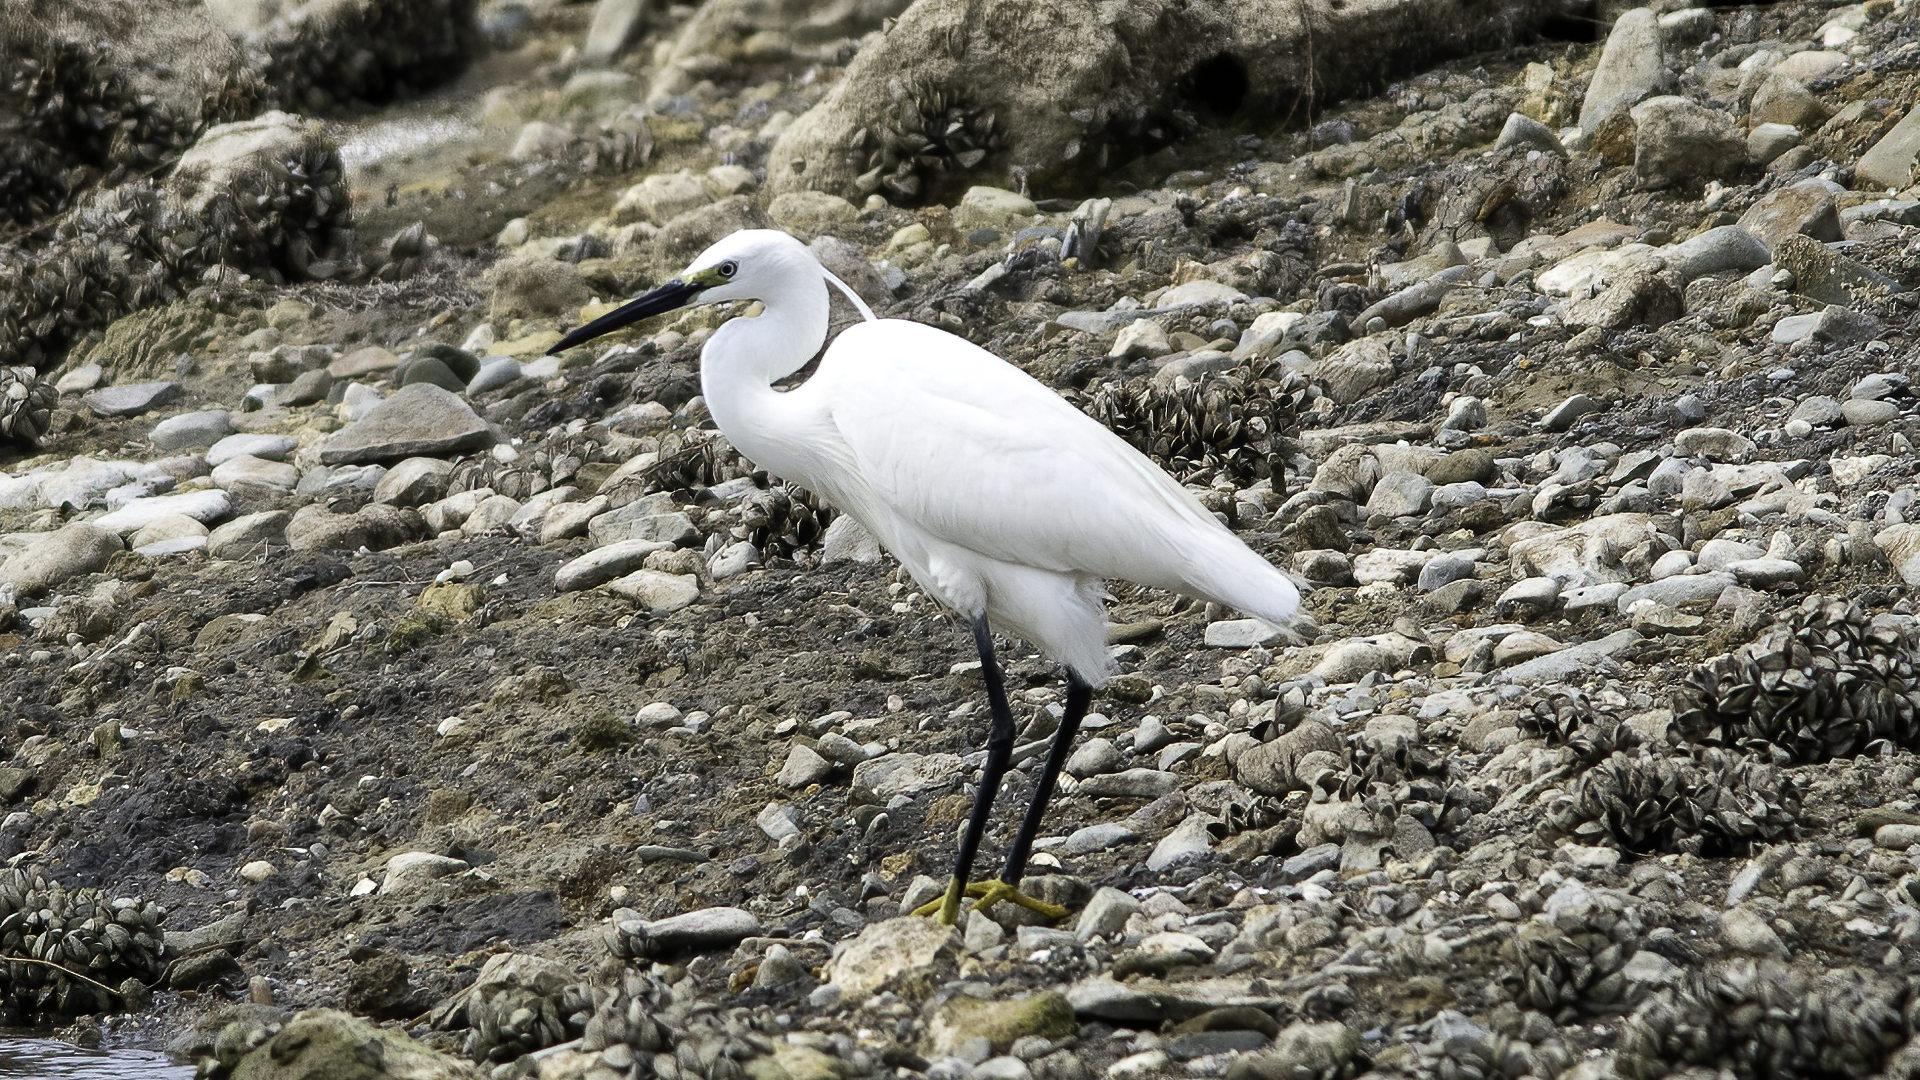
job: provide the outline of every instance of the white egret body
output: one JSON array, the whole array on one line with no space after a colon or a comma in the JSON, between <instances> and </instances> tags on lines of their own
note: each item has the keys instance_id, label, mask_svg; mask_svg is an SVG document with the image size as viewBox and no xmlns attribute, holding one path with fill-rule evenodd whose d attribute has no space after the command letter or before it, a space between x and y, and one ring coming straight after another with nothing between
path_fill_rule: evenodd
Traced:
<instances>
[{"instance_id":1,"label":"white egret body","mask_svg":"<svg viewBox=\"0 0 1920 1080\"><path fill-rule=\"evenodd\" d=\"M1028 374L962 338L913 321L878 319L795 239L779 231L735 232L697 257L684 275L564 338L555 351L684 303L760 300L762 314L727 320L702 349L701 386L714 421L733 446L767 472L804 486L864 525L925 590L974 625L988 671L997 742L1004 712L1008 749L1013 735L985 625L1026 639L1069 670L1069 710L1028 820L1034 827L1091 689L1105 685L1111 666L1105 635L1103 580L1117 578L1211 600L1283 625L1297 617L1300 596L1291 580L1239 540L1163 469ZM773 387L817 355L829 325L829 282L846 292L866 319L839 334L810 378L790 391ZM1033 837L1022 835L1003 879L1011 896ZM980 829L999 777L990 763L975 814ZM963 838L961 862L971 863L971 845ZM959 866L955 888L964 887L966 867Z\"/></svg>"}]
</instances>

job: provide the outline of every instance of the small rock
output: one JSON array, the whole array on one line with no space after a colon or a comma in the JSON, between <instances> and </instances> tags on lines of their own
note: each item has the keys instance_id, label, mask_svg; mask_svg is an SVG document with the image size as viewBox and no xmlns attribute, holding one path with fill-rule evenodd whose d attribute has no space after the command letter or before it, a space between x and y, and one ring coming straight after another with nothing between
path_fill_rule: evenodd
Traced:
<instances>
[{"instance_id":1,"label":"small rock","mask_svg":"<svg viewBox=\"0 0 1920 1080\"><path fill-rule=\"evenodd\" d=\"M176 415L156 424L149 437L151 443L157 450L168 451L212 445L231 433L231 414L226 410L207 410Z\"/></svg>"},{"instance_id":2,"label":"small rock","mask_svg":"<svg viewBox=\"0 0 1920 1080\"><path fill-rule=\"evenodd\" d=\"M469 868L469 864L462 860L421 851L406 851L391 856L386 863L386 876L378 891L381 896L403 896L419 892L435 880L463 872Z\"/></svg>"},{"instance_id":3,"label":"small rock","mask_svg":"<svg viewBox=\"0 0 1920 1080\"><path fill-rule=\"evenodd\" d=\"M180 395L184 389L181 383L172 381L156 381L105 387L87 394L83 400L86 406L98 416L105 418L135 416L160 406Z\"/></svg>"}]
</instances>

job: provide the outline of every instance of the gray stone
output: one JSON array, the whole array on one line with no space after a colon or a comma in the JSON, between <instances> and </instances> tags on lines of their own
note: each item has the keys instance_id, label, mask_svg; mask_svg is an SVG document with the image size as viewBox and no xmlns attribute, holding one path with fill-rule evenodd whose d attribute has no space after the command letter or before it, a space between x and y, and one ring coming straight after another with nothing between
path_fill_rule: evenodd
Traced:
<instances>
[{"instance_id":1,"label":"gray stone","mask_svg":"<svg viewBox=\"0 0 1920 1080\"><path fill-rule=\"evenodd\" d=\"M1674 440L1677 449L1682 455L1703 457L1715 463L1737 463L1747 461L1756 448L1751 440L1729 429L1717 427L1694 427L1679 432Z\"/></svg>"},{"instance_id":2,"label":"gray stone","mask_svg":"<svg viewBox=\"0 0 1920 1080\"><path fill-rule=\"evenodd\" d=\"M1643 187L1659 187L1730 175L1744 166L1745 144L1730 115L1678 96L1660 96L1643 101L1630 110L1634 123L1635 169Z\"/></svg>"},{"instance_id":3,"label":"gray stone","mask_svg":"<svg viewBox=\"0 0 1920 1080\"><path fill-rule=\"evenodd\" d=\"M523 378L522 364L511 358L500 357L488 359L465 388L469 394L479 394L502 388L517 382Z\"/></svg>"},{"instance_id":4,"label":"gray stone","mask_svg":"<svg viewBox=\"0 0 1920 1080\"><path fill-rule=\"evenodd\" d=\"M414 384L402 388L367 412L366 416L331 436L321 450L321 464L359 464L419 456L434 456L478 450L493 445L493 431L455 394L431 384Z\"/></svg>"},{"instance_id":5,"label":"gray stone","mask_svg":"<svg viewBox=\"0 0 1920 1080\"><path fill-rule=\"evenodd\" d=\"M1591 133L1620 106L1634 103L1654 92L1664 79L1663 39L1655 12L1646 8L1635 8L1622 13L1614 23L1588 87L1577 123L1582 132Z\"/></svg>"},{"instance_id":6,"label":"gray stone","mask_svg":"<svg viewBox=\"0 0 1920 1080\"><path fill-rule=\"evenodd\" d=\"M291 493L300 480L300 471L294 465L262 459L248 455L243 455L224 462L213 470L212 478L217 486L227 490L247 486L269 489L282 493Z\"/></svg>"},{"instance_id":7,"label":"gray stone","mask_svg":"<svg viewBox=\"0 0 1920 1080\"><path fill-rule=\"evenodd\" d=\"M1082 942L1097 937L1112 938L1122 933L1129 919L1142 908L1141 902L1122 890L1109 886L1101 886L1082 909L1075 926L1074 935Z\"/></svg>"},{"instance_id":8,"label":"gray stone","mask_svg":"<svg viewBox=\"0 0 1920 1080\"><path fill-rule=\"evenodd\" d=\"M283 510L272 510L245 515L224 523L211 530L207 536L205 549L211 558L241 558L260 553L267 544L284 544L285 530L291 518L290 512Z\"/></svg>"},{"instance_id":9,"label":"gray stone","mask_svg":"<svg viewBox=\"0 0 1920 1080\"><path fill-rule=\"evenodd\" d=\"M831 773L833 765L811 748L803 744L795 744L790 749L788 758L775 780L786 788L797 789L825 781Z\"/></svg>"},{"instance_id":10,"label":"gray stone","mask_svg":"<svg viewBox=\"0 0 1920 1080\"><path fill-rule=\"evenodd\" d=\"M607 588L612 592L636 603L654 613L663 614L683 609L696 601L699 595L698 579L692 575L677 575L649 569L641 569L609 582Z\"/></svg>"},{"instance_id":11,"label":"gray stone","mask_svg":"<svg viewBox=\"0 0 1920 1080\"><path fill-rule=\"evenodd\" d=\"M93 391L84 397L84 404L97 415L104 418L135 416L171 401L183 392L182 384L174 381L153 381L148 382L110 386Z\"/></svg>"},{"instance_id":12,"label":"gray stone","mask_svg":"<svg viewBox=\"0 0 1920 1080\"><path fill-rule=\"evenodd\" d=\"M1071 856L1082 856L1110 850L1138 838L1136 831L1125 824L1109 822L1085 826L1072 832L1061 845L1060 850Z\"/></svg>"},{"instance_id":13,"label":"gray stone","mask_svg":"<svg viewBox=\"0 0 1920 1080\"><path fill-rule=\"evenodd\" d=\"M1841 404L1841 411L1844 418L1850 426L1859 427L1879 426L1900 418L1900 408L1892 401L1878 400L1850 399Z\"/></svg>"},{"instance_id":14,"label":"gray stone","mask_svg":"<svg viewBox=\"0 0 1920 1080\"><path fill-rule=\"evenodd\" d=\"M1182 863L1203 856L1211 850L1212 838L1209 827L1216 820L1207 815L1196 813L1188 816L1155 846L1146 861L1146 868L1156 873L1163 872Z\"/></svg>"},{"instance_id":15,"label":"gray stone","mask_svg":"<svg viewBox=\"0 0 1920 1080\"><path fill-rule=\"evenodd\" d=\"M1740 904L1723 913L1720 918L1721 937L1732 951L1752 956L1786 958L1787 950L1782 940L1763 915L1747 904Z\"/></svg>"},{"instance_id":16,"label":"gray stone","mask_svg":"<svg viewBox=\"0 0 1920 1080\"><path fill-rule=\"evenodd\" d=\"M1570 430L1583 417L1600 409L1599 404L1586 394L1578 393L1571 396L1546 414L1541 421L1542 428L1549 432L1564 432Z\"/></svg>"},{"instance_id":17,"label":"gray stone","mask_svg":"<svg viewBox=\"0 0 1920 1080\"><path fill-rule=\"evenodd\" d=\"M834 518L823 537L821 557L823 566L845 561L867 564L877 563L883 555L877 540L852 515L843 514Z\"/></svg>"},{"instance_id":18,"label":"gray stone","mask_svg":"<svg viewBox=\"0 0 1920 1080\"><path fill-rule=\"evenodd\" d=\"M1494 610L1496 618L1530 621L1550 613L1560 600L1561 586L1557 579L1545 576L1522 578L1506 589L1496 601Z\"/></svg>"},{"instance_id":19,"label":"gray stone","mask_svg":"<svg viewBox=\"0 0 1920 1080\"><path fill-rule=\"evenodd\" d=\"M1805 580L1806 572L1798 562L1788 559L1763 557L1736 561L1726 567L1740 583L1756 588L1767 589L1798 583Z\"/></svg>"},{"instance_id":20,"label":"gray stone","mask_svg":"<svg viewBox=\"0 0 1920 1080\"><path fill-rule=\"evenodd\" d=\"M222 438L212 445L205 456L209 467L217 467L237 457L246 456L273 461L282 461L298 447L297 440L288 435L241 433Z\"/></svg>"},{"instance_id":21,"label":"gray stone","mask_svg":"<svg viewBox=\"0 0 1920 1080\"><path fill-rule=\"evenodd\" d=\"M469 868L469 864L462 860L423 851L404 851L390 857L386 863L386 874L378 893L383 896L405 896L421 892L434 881L463 872Z\"/></svg>"},{"instance_id":22,"label":"gray stone","mask_svg":"<svg viewBox=\"0 0 1920 1080\"><path fill-rule=\"evenodd\" d=\"M1916 161L1920 159L1920 106L1915 106L1884 136L1860 157L1855 166L1854 175L1857 184L1898 191L1907 187L1912 183Z\"/></svg>"},{"instance_id":23,"label":"gray stone","mask_svg":"<svg viewBox=\"0 0 1920 1080\"><path fill-rule=\"evenodd\" d=\"M1768 164L1785 152L1799 145L1803 139L1800 130L1788 124L1772 123L1760 123L1752 127L1747 136L1747 146L1749 159L1756 164L1763 165Z\"/></svg>"},{"instance_id":24,"label":"gray stone","mask_svg":"<svg viewBox=\"0 0 1920 1080\"><path fill-rule=\"evenodd\" d=\"M281 398L281 404L288 407L299 407L317 404L326 400L332 390L333 377L323 368L301 372L291 380Z\"/></svg>"},{"instance_id":25,"label":"gray stone","mask_svg":"<svg viewBox=\"0 0 1920 1080\"><path fill-rule=\"evenodd\" d=\"M1510 113L1495 143L1494 150L1499 151L1514 148L1528 148L1563 156L1567 153L1552 129L1532 118L1516 112Z\"/></svg>"},{"instance_id":26,"label":"gray stone","mask_svg":"<svg viewBox=\"0 0 1920 1080\"><path fill-rule=\"evenodd\" d=\"M194 492L137 498L94 521L95 526L128 535L159 517L175 514L183 514L207 525L226 517L231 512L228 494L219 490L203 490Z\"/></svg>"},{"instance_id":27,"label":"gray stone","mask_svg":"<svg viewBox=\"0 0 1920 1080\"><path fill-rule=\"evenodd\" d=\"M418 539L425 531L425 523L420 514L412 510L372 502L351 514L332 513L325 505L315 503L301 507L288 522L285 532L288 545L295 550L380 550Z\"/></svg>"},{"instance_id":28,"label":"gray stone","mask_svg":"<svg viewBox=\"0 0 1920 1080\"><path fill-rule=\"evenodd\" d=\"M231 430L231 414L226 410L207 410L181 414L165 419L156 424L149 436L150 441L157 450L168 451L212 445L229 434Z\"/></svg>"},{"instance_id":29,"label":"gray stone","mask_svg":"<svg viewBox=\"0 0 1920 1080\"><path fill-rule=\"evenodd\" d=\"M1475 577L1477 572L1476 561L1470 553L1446 553L1430 559L1421 567L1416 584L1418 591L1430 593L1454 582Z\"/></svg>"},{"instance_id":30,"label":"gray stone","mask_svg":"<svg viewBox=\"0 0 1920 1080\"><path fill-rule=\"evenodd\" d=\"M752 913L738 907L716 907L693 911L659 920L616 920L616 927L623 937L632 942L636 953L643 958L668 957L730 948L746 938L761 935L765 928L760 919Z\"/></svg>"},{"instance_id":31,"label":"gray stone","mask_svg":"<svg viewBox=\"0 0 1920 1080\"><path fill-rule=\"evenodd\" d=\"M952 929L929 919L904 916L870 924L852 939L842 939L825 971L828 982L839 987L848 1000L865 998L897 976L950 964L959 953L961 942Z\"/></svg>"},{"instance_id":32,"label":"gray stone","mask_svg":"<svg viewBox=\"0 0 1920 1080\"><path fill-rule=\"evenodd\" d=\"M125 548L118 531L87 523L73 523L38 538L0 563L0 581L10 585L22 597L43 593L74 577L103 569L111 556Z\"/></svg>"},{"instance_id":33,"label":"gray stone","mask_svg":"<svg viewBox=\"0 0 1920 1080\"><path fill-rule=\"evenodd\" d=\"M1771 257L1768 245L1737 224L1716 227L1663 249L1661 253L1669 268L1679 273L1684 280L1691 281L1703 276L1730 271L1748 271L1767 264Z\"/></svg>"},{"instance_id":34,"label":"gray stone","mask_svg":"<svg viewBox=\"0 0 1920 1080\"><path fill-rule=\"evenodd\" d=\"M957 755L944 753L924 754L899 752L867 760L855 766L852 777L852 792L856 802L884 804L896 795L911 797L927 792L950 788L965 778L968 772L964 759Z\"/></svg>"},{"instance_id":35,"label":"gray stone","mask_svg":"<svg viewBox=\"0 0 1920 1080\"><path fill-rule=\"evenodd\" d=\"M1640 643L1644 638L1634 630L1627 629L1616 632L1598 640L1569 646L1560 650L1513 666L1505 670L1501 677L1506 681L1524 685L1538 685L1566 680L1576 672L1610 663L1612 657Z\"/></svg>"},{"instance_id":36,"label":"gray stone","mask_svg":"<svg viewBox=\"0 0 1920 1080\"><path fill-rule=\"evenodd\" d=\"M1181 778L1176 774L1148 768L1133 768L1118 772L1093 775L1082 780L1075 790L1082 795L1097 798L1131 798L1153 801L1181 786Z\"/></svg>"},{"instance_id":37,"label":"gray stone","mask_svg":"<svg viewBox=\"0 0 1920 1080\"><path fill-rule=\"evenodd\" d=\"M1308 849L1285 859L1280 866L1280 880L1284 883L1295 883L1306 879L1324 870L1338 869L1342 856L1341 845L1333 843L1324 843Z\"/></svg>"},{"instance_id":38,"label":"gray stone","mask_svg":"<svg viewBox=\"0 0 1920 1080\"><path fill-rule=\"evenodd\" d=\"M418 506L434 502L444 497L453 466L451 462L439 458L423 457L410 457L389 468L374 487L373 501L401 506Z\"/></svg>"},{"instance_id":39,"label":"gray stone","mask_svg":"<svg viewBox=\"0 0 1920 1080\"><path fill-rule=\"evenodd\" d=\"M659 492L594 517L588 526L588 538L596 547L628 540L636 540L674 544L690 543L700 535L688 516L677 510L670 494Z\"/></svg>"},{"instance_id":40,"label":"gray stone","mask_svg":"<svg viewBox=\"0 0 1920 1080\"><path fill-rule=\"evenodd\" d=\"M1424 513L1430 504L1432 492L1435 486L1427 477L1414 472L1397 471L1385 473L1378 479L1365 507L1366 514L1393 517L1411 516Z\"/></svg>"},{"instance_id":41,"label":"gray stone","mask_svg":"<svg viewBox=\"0 0 1920 1080\"><path fill-rule=\"evenodd\" d=\"M1683 575L1631 587L1617 597L1616 608L1621 613L1627 615L1640 600L1652 600L1666 607L1678 609L1690 604L1706 604L1718 599L1725 590L1738 584L1733 574L1723 571Z\"/></svg>"},{"instance_id":42,"label":"gray stone","mask_svg":"<svg viewBox=\"0 0 1920 1080\"><path fill-rule=\"evenodd\" d=\"M1119 770L1123 764L1123 758L1111 741L1103 737L1094 737L1083 742L1069 757L1064 766L1065 773L1078 779L1082 779Z\"/></svg>"},{"instance_id":43,"label":"gray stone","mask_svg":"<svg viewBox=\"0 0 1920 1080\"><path fill-rule=\"evenodd\" d=\"M1203 639L1205 646L1223 648L1246 648L1271 646L1286 640L1288 635L1285 629L1257 618L1217 621L1207 625Z\"/></svg>"}]
</instances>

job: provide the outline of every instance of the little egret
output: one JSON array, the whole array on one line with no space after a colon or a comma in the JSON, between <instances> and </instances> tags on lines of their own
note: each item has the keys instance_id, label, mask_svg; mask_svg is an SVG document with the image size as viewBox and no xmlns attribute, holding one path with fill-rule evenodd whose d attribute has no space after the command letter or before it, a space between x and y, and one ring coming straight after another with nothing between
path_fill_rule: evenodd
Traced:
<instances>
[{"instance_id":1,"label":"little egret","mask_svg":"<svg viewBox=\"0 0 1920 1080\"><path fill-rule=\"evenodd\" d=\"M1156 464L1025 372L961 338L916 322L880 318L794 238L775 230L744 230L712 244L683 274L564 336L553 353L655 315L693 304L758 300L763 312L726 321L702 351L701 385L711 416L733 446L767 472L804 486L864 525L928 593L966 619L979 654L992 718L981 782L944 897L921 910L952 924L966 895L980 907L1006 899L1059 919L1066 911L1018 892L1038 826L1092 695L1109 677L1103 580L1123 579L1221 603L1285 627L1298 616L1299 594L1291 579L1245 545ZM1015 726L992 641L992 628L1026 639L1066 669L1066 705L1025 817L997 880L969 884L970 870L1014 746ZM829 282L843 292L865 319L838 335L812 376L790 391L772 385L802 369L820 350L829 327Z\"/></svg>"}]
</instances>

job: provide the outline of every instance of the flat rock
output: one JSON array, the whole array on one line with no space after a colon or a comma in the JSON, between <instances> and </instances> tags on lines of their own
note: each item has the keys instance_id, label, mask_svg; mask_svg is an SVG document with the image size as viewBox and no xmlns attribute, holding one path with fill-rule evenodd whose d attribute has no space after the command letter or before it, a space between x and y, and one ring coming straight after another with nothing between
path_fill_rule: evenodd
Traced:
<instances>
[{"instance_id":1,"label":"flat rock","mask_svg":"<svg viewBox=\"0 0 1920 1080\"><path fill-rule=\"evenodd\" d=\"M122 534L130 534L159 518L176 514L184 515L204 524L210 524L226 517L230 512L231 503L226 492L219 490L205 490L194 492L138 498L95 520L94 525Z\"/></svg>"},{"instance_id":2,"label":"flat rock","mask_svg":"<svg viewBox=\"0 0 1920 1080\"><path fill-rule=\"evenodd\" d=\"M623 540L592 550L562 565L555 573L554 583L557 590L563 592L591 588L642 568L646 557L655 551L671 549L673 545L665 542L644 540Z\"/></svg>"},{"instance_id":3,"label":"flat rock","mask_svg":"<svg viewBox=\"0 0 1920 1080\"><path fill-rule=\"evenodd\" d=\"M283 461L298 448L298 440L288 435L265 433L241 433L222 438L211 446L206 455L206 462L211 467L216 467L235 458L246 456L273 461Z\"/></svg>"},{"instance_id":4,"label":"flat rock","mask_svg":"<svg viewBox=\"0 0 1920 1080\"><path fill-rule=\"evenodd\" d=\"M149 440L156 449L166 451L213 445L231 432L231 414L226 410L206 410L175 415L159 422L150 433Z\"/></svg>"},{"instance_id":5,"label":"flat rock","mask_svg":"<svg viewBox=\"0 0 1920 1080\"><path fill-rule=\"evenodd\" d=\"M884 804L896 795L911 797L930 791L946 789L961 781L968 771L964 759L958 755L945 753L923 754L902 752L889 754L862 762L853 769L852 784L853 794L857 802Z\"/></svg>"},{"instance_id":6,"label":"flat rock","mask_svg":"<svg viewBox=\"0 0 1920 1080\"><path fill-rule=\"evenodd\" d=\"M418 383L403 387L375 406L362 418L330 437L321 449L321 464L356 464L382 462L417 456L435 456L481 450L493 444L494 434L466 402L453 393L432 384Z\"/></svg>"},{"instance_id":7,"label":"flat rock","mask_svg":"<svg viewBox=\"0 0 1920 1080\"><path fill-rule=\"evenodd\" d=\"M1915 106L1892 129L1861 156L1855 165L1854 176L1857 183L1875 188L1895 190L1904 189L1912 182L1916 161L1920 159L1920 106Z\"/></svg>"},{"instance_id":8,"label":"flat rock","mask_svg":"<svg viewBox=\"0 0 1920 1080\"><path fill-rule=\"evenodd\" d=\"M692 575L677 575L649 569L641 569L612 580L607 586L609 590L646 608L655 613L667 613L689 607L699 596L698 579Z\"/></svg>"},{"instance_id":9,"label":"flat rock","mask_svg":"<svg viewBox=\"0 0 1920 1080\"><path fill-rule=\"evenodd\" d=\"M241 516L217 526L207 534L205 550L211 558L239 558L259 553L266 545L284 543L286 527L292 516L290 512L283 510L271 510Z\"/></svg>"},{"instance_id":10,"label":"flat rock","mask_svg":"<svg viewBox=\"0 0 1920 1080\"><path fill-rule=\"evenodd\" d=\"M824 972L829 982L839 987L847 998L857 1000L868 996L898 976L954 963L960 951L961 941L953 930L930 919L904 916L867 925L856 937L841 942Z\"/></svg>"},{"instance_id":11,"label":"flat rock","mask_svg":"<svg viewBox=\"0 0 1920 1080\"><path fill-rule=\"evenodd\" d=\"M23 597L45 592L73 577L102 570L113 555L125 548L118 531L91 523L73 523L38 538L0 563L0 581L9 584Z\"/></svg>"},{"instance_id":12,"label":"flat rock","mask_svg":"<svg viewBox=\"0 0 1920 1080\"><path fill-rule=\"evenodd\" d=\"M402 896L419 892L432 882L467 870L469 864L462 860L423 851L405 851L394 855L387 860L385 877L378 893L383 896Z\"/></svg>"},{"instance_id":13,"label":"flat rock","mask_svg":"<svg viewBox=\"0 0 1920 1080\"><path fill-rule=\"evenodd\" d=\"M1500 677L1505 681L1527 685L1536 685L1564 680L1576 672L1608 663L1611 658L1644 640L1640 634L1630 629L1623 629L1598 640L1570 646L1553 653L1520 663L1506 669Z\"/></svg>"},{"instance_id":14,"label":"flat rock","mask_svg":"<svg viewBox=\"0 0 1920 1080\"><path fill-rule=\"evenodd\" d=\"M133 416L146 412L176 398L183 392L182 384L175 381L154 381L104 387L87 394L83 400L85 405L98 416L105 418Z\"/></svg>"},{"instance_id":15,"label":"flat rock","mask_svg":"<svg viewBox=\"0 0 1920 1080\"><path fill-rule=\"evenodd\" d=\"M638 955L646 958L682 955L731 947L747 937L758 936L764 932L764 925L758 917L743 909L735 907L716 907L698 910L654 921L633 920L617 923L619 931L632 942Z\"/></svg>"}]
</instances>

